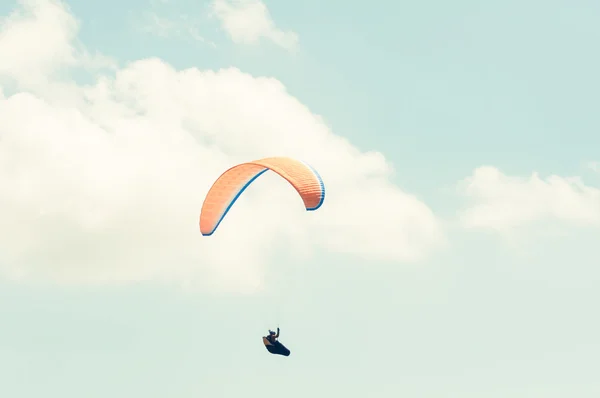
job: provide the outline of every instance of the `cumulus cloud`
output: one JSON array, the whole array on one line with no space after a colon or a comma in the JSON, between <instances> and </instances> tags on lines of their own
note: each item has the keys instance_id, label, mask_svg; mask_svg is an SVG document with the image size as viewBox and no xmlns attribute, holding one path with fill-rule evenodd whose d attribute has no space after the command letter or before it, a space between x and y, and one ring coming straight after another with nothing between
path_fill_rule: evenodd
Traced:
<instances>
[{"instance_id":1,"label":"cumulus cloud","mask_svg":"<svg viewBox=\"0 0 600 398\"><path fill-rule=\"evenodd\" d=\"M232 40L237 43L248 44L256 44L261 38L270 40L274 43L288 50L294 50L298 42L298 36L295 32L289 31L284 31L278 28L272 19L267 7L261 0L213 0L212 7L213 12L220 20L224 29L229 35Z\"/></svg>"},{"instance_id":2,"label":"cumulus cloud","mask_svg":"<svg viewBox=\"0 0 600 398\"><path fill-rule=\"evenodd\" d=\"M89 68L110 68L116 65L109 57L96 54L91 54L76 41L76 35L79 28L78 22L60 2L48 0L18 0L19 7L9 15L0 19L0 77L5 79L9 78L20 83L24 87L46 81L60 69L83 66Z\"/></svg>"},{"instance_id":3,"label":"cumulus cloud","mask_svg":"<svg viewBox=\"0 0 600 398\"><path fill-rule=\"evenodd\" d=\"M535 222L553 220L578 225L600 225L600 189L585 185L580 177L562 177L553 175L543 179L536 172L527 178L507 176L494 167L484 166L476 169L473 174L460 183L460 191L472 200L472 205L461 213L461 220L464 226L470 228L487 228L504 231Z\"/></svg>"},{"instance_id":4,"label":"cumulus cloud","mask_svg":"<svg viewBox=\"0 0 600 398\"><path fill-rule=\"evenodd\" d=\"M22 68L43 77L10 95L5 90L0 102L0 271L13 278L51 280L64 283L124 283L147 280L189 284L193 287L247 292L260 286L265 269L275 257L281 262L294 257L309 259L316 249L373 260L410 261L423 257L443 239L438 220L426 205L389 182L393 169L379 152L362 153L343 138L333 134L322 120L287 92L276 79L252 76L234 68L216 71L195 69L177 70L160 59L142 59L112 73L98 74L91 84L52 80L52 73L73 63L74 18L57 1L23 1L28 13L5 20L1 28L0 54L20 56L14 67L0 69L0 80L7 75L21 81L28 78L17 70ZM203 198L220 173L238 162L282 154L303 159L320 171L329 193L321 210L306 213L296 193L284 180L266 173L247 190L212 237L202 237L197 223ZM32 37L51 36L42 55L27 47ZM20 53L19 38L23 37L27 56Z\"/></svg>"}]
</instances>

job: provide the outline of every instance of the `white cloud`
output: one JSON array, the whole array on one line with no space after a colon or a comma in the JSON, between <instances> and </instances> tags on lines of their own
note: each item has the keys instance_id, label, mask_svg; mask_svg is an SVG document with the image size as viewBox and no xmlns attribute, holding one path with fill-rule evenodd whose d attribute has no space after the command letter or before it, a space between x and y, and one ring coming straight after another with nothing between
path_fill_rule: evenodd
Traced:
<instances>
[{"instance_id":1,"label":"white cloud","mask_svg":"<svg viewBox=\"0 0 600 398\"><path fill-rule=\"evenodd\" d=\"M245 44L255 44L262 38L270 40L274 43L286 49L291 50L295 49L298 42L298 36L295 32L289 31L283 31L276 26L265 4L259 0L213 0L212 9L215 14L220 20L224 28L234 42Z\"/></svg>"},{"instance_id":2,"label":"white cloud","mask_svg":"<svg viewBox=\"0 0 600 398\"><path fill-rule=\"evenodd\" d=\"M77 21L60 2L48 0L19 0L20 7L8 16L0 20L0 76L5 79L9 78L17 81L24 87L46 81L51 77L61 68L81 66L95 68L114 67L114 63L110 58L89 53L75 42L79 25Z\"/></svg>"},{"instance_id":3,"label":"white cloud","mask_svg":"<svg viewBox=\"0 0 600 398\"><path fill-rule=\"evenodd\" d=\"M477 168L472 175L460 183L461 191L472 200L473 204L462 213L461 218L463 225L469 228L488 228L500 231L506 231L534 222L551 220L564 222L577 225L595 225L600 224L600 190L596 188L585 185L579 177L563 177L552 175L545 179L540 178L537 173L533 173L529 178L515 177L505 175L496 168L486 166Z\"/></svg>"},{"instance_id":4,"label":"white cloud","mask_svg":"<svg viewBox=\"0 0 600 398\"><path fill-rule=\"evenodd\" d=\"M0 54L20 56L17 67L38 73L39 79L17 94L0 97L0 271L14 278L52 280L67 283L121 283L144 280L156 280L240 291L255 288L274 255L280 263L294 257L309 259L314 249L362 257L369 263L379 260L407 261L421 259L443 239L437 219L427 206L390 183L391 168L380 153L362 153L341 137L335 136L318 116L287 93L283 85L275 79L253 77L234 68L214 72L191 69L178 71L159 59L140 60L110 75L98 76L90 86L50 79L52 72L72 63L73 19L58 3L37 1L34 6L53 12L35 12L16 23L12 19L3 25ZM306 213L294 190L285 181L268 174L258 179L238 202L212 237L202 237L197 224L203 197L220 173L235 163L273 155L286 155L305 159L322 173L328 193L322 209ZM20 37L27 43L43 34L52 38L41 55L30 49L27 56L20 54ZM15 72L18 68L3 68L0 75L27 81L27 76Z\"/></svg>"},{"instance_id":5,"label":"white cloud","mask_svg":"<svg viewBox=\"0 0 600 398\"><path fill-rule=\"evenodd\" d=\"M594 161L592 161L587 163L587 167L593 171L597 173L600 172L600 162Z\"/></svg>"},{"instance_id":6,"label":"white cloud","mask_svg":"<svg viewBox=\"0 0 600 398\"><path fill-rule=\"evenodd\" d=\"M162 3L167 4L164 8L161 4L153 3L151 6L152 10L142 13L141 17L137 16L133 23L138 30L163 38L168 38L189 39L209 45L216 48L216 44L208 40L200 33L200 29L201 23L200 18L193 17L188 14L179 14L167 11L164 9L170 9L172 5L163 0Z\"/></svg>"}]
</instances>

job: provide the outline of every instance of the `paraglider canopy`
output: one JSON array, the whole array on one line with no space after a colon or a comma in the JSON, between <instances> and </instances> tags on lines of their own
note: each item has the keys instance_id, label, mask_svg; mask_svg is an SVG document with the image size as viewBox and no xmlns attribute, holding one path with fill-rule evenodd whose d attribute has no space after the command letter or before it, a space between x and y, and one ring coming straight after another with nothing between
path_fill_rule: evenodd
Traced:
<instances>
[{"instance_id":1,"label":"paraglider canopy","mask_svg":"<svg viewBox=\"0 0 600 398\"><path fill-rule=\"evenodd\" d=\"M309 165L301 161L286 157L272 157L236 165L226 171L214 182L205 198L201 211L199 223L201 234L208 237L214 233L229 210L238 198L251 183L268 170L275 172L290 183L296 190L302 199L307 211L314 211L322 206L325 196L325 187L320 175Z\"/></svg>"}]
</instances>

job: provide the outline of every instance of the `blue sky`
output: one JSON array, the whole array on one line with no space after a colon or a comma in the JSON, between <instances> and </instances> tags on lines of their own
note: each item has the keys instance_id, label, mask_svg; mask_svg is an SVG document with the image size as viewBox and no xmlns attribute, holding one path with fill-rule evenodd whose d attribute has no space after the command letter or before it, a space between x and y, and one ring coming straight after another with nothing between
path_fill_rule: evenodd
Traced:
<instances>
[{"instance_id":1,"label":"blue sky","mask_svg":"<svg viewBox=\"0 0 600 398\"><path fill-rule=\"evenodd\" d=\"M8 397L259 397L275 394L322 397L597 397L600 391L597 375L600 327L597 319L600 209L597 167L600 119L594 107L598 102L600 57L592 50L598 41L600 5L590 1L418 2L241 2L141 1L115 2L28 0L0 4L0 52L0 239L0 313L4 316L0 332L0 395ZM237 162L275 154L304 157L322 173L329 194L321 210L304 213L293 190L271 175L260 178L210 239L201 237L196 223L204 194L221 171ZM279 324L290 358L270 356L259 341L262 334Z\"/></svg>"}]
</instances>

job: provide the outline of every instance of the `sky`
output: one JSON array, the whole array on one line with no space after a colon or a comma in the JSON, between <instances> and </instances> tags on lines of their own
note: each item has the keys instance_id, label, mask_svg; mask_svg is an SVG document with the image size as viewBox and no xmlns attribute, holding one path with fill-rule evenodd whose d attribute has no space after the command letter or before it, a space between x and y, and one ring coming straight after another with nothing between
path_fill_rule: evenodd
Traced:
<instances>
[{"instance_id":1,"label":"sky","mask_svg":"<svg viewBox=\"0 0 600 398\"><path fill-rule=\"evenodd\" d=\"M275 394L290 397L534 398L597 397L599 393L600 322L597 315L600 275L600 115L595 107L600 99L600 56L593 50L600 37L600 3L589 1L377 1L140 0L116 1L7 0L0 3L0 390L1 397L120 398L262 397ZM272 156L289 156L309 162L323 178L328 196L319 211L306 212L294 188L273 173L263 175L242 195L213 236L202 237L197 222L204 197L217 177L234 164ZM269 355L260 338L278 325L291 357Z\"/></svg>"}]
</instances>

